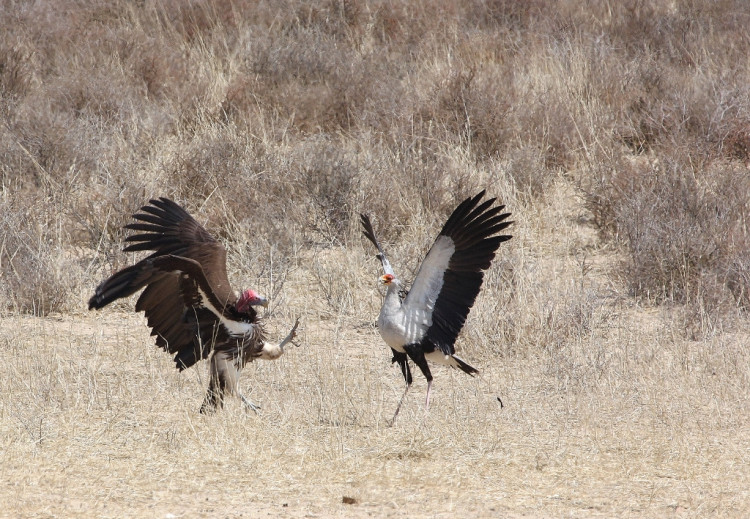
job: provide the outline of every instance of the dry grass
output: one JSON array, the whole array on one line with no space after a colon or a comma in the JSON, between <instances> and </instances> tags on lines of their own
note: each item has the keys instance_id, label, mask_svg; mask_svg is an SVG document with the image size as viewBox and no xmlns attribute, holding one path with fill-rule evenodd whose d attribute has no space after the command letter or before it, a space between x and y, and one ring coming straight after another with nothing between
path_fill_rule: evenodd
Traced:
<instances>
[{"instance_id":1,"label":"dry grass","mask_svg":"<svg viewBox=\"0 0 750 519\"><path fill-rule=\"evenodd\" d=\"M748 515L750 353L747 314L750 274L748 237L750 118L747 16L744 2L529 2L363 1L209 2L6 2L0 8L0 433L3 517L459 516L695 517ZM259 416L244 413L236 402L212 419L196 414L207 382L204 367L179 374L152 342L129 300L95 315L82 310L98 280L134 259L120 251L128 215L153 196L174 197L228 245L232 281L272 296L269 324L280 337L299 314L303 316L303 344L276 363L254 363L244 374L242 386L264 409ZM458 343L464 356L482 370L479 378L438 369L432 410L423 414L424 382L419 375L395 428L386 424L404 387L373 325L381 302L375 282L379 267L358 227L358 212L370 213L397 270L409 276L455 202L485 187L514 213L513 240L504 245Z\"/></svg>"},{"instance_id":2,"label":"dry grass","mask_svg":"<svg viewBox=\"0 0 750 519\"><path fill-rule=\"evenodd\" d=\"M517 226L516 243L507 248L519 304L508 294L506 274L494 269L460 344L466 356L483 370L477 379L443 369L437 371L433 407L427 416L422 411L425 382L419 378L395 427L386 426L403 384L372 324L378 307L373 261L364 248L330 250L313 258L303 252L295 259L312 267L291 269L279 296L287 302L270 320L279 335L296 314L303 315L302 345L275 363L254 363L243 375L242 386L263 408L261 415L246 414L234 400L217 416L207 418L196 413L206 384L204 367L177 374L170 359L153 347L141 317L115 311L44 318L16 315L2 319L2 373L3 501L12 516L245 516L306 517L311 515L353 517L550 516L741 516L747 513L746 469L749 449L747 391L750 387L747 330L691 342L675 331L668 312L640 308L609 284L607 252L592 253L584 267L579 254L597 240L595 233L570 226L541 243L536 237L555 220L573 217L566 208L539 211ZM329 288L314 273L327 272L336 264L339 281Z\"/></svg>"}]
</instances>

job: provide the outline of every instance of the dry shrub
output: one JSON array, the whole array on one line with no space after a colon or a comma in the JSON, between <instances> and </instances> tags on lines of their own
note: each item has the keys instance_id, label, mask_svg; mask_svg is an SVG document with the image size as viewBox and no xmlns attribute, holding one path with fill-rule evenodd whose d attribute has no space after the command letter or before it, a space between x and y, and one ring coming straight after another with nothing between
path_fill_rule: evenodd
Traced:
<instances>
[{"instance_id":1,"label":"dry shrub","mask_svg":"<svg viewBox=\"0 0 750 519\"><path fill-rule=\"evenodd\" d=\"M22 38L17 37L12 31L4 30L0 38L0 93L3 99L7 98L6 104L16 97L25 95L34 80L34 65L35 57L31 46Z\"/></svg>"},{"instance_id":2,"label":"dry shrub","mask_svg":"<svg viewBox=\"0 0 750 519\"><path fill-rule=\"evenodd\" d=\"M747 136L745 129L750 121L750 103L748 99L748 89L742 82L747 78L744 72L730 79L713 65L709 64L697 74L685 69L664 66L658 61L649 60L636 66L631 102L621 108L624 113L621 129L623 142L637 153L650 150L690 145L703 155L718 160L747 160Z\"/></svg>"},{"instance_id":3,"label":"dry shrub","mask_svg":"<svg viewBox=\"0 0 750 519\"><path fill-rule=\"evenodd\" d=\"M474 67L455 70L448 78L439 78L439 84L434 87L434 92L429 96L418 117L426 121L425 126L432 125L446 132L443 139L465 147L481 160L496 157L506 148L510 137L506 123L506 115L510 108L510 100L504 90L497 87L502 81L502 76L491 71L478 71Z\"/></svg>"},{"instance_id":4,"label":"dry shrub","mask_svg":"<svg viewBox=\"0 0 750 519\"><path fill-rule=\"evenodd\" d=\"M366 107L373 104L370 100L376 94L371 78L378 75L389 77L391 73L377 55L360 55L324 33L306 28L293 31L281 47L276 37L262 36L254 42L254 51L244 72L233 80L224 103L225 111L239 123L252 124L244 120L254 115L258 106L275 113L282 119L290 121L294 129L304 133L346 131L361 123Z\"/></svg>"},{"instance_id":5,"label":"dry shrub","mask_svg":"<svg viewBox=\"0 0 750 519\"><path fill-rule=\"evenodd\" d=\"M607 39L614 47L625 50L619 60L627 65L621 72L622 83L628 87L620 94L617 109L623 114L619 118L623 141L637 153L664 145L671 147L689 143L702 153L715 158L745 158L743 130L750 120L750 106L748 102L747 69L741 63L750 48L750 39L737 31L742 4L730 0L722 2L691 2L669 7L636 3L622 3L613 11ZM714 54L705 50L712 48L723 48L724 52Z\"/></svg>"},{"instance_id":6,"label":"dry shrub","mask_svg":"<svg viewBox=\"0 0 750 519\"><path fill-rule=\"evenodd\" d=\"M51 217L65 230L62 247L96 251L96 265L114 269L124 258L119 252L123 225L135 209L153 196L170 196L196 210L238 252L249 243L262 250L294 257L302 246L325 248L359 244L358 212L369 212L394 242L419 226L434 227L461 199L487 186L530 208L571 171L587 190L588 205L606 236L626 236L616 189L630 170L622 156L627 152L659 157L664 168L679 146L693 145L695 156L718 161L748 162L748 75L742 65L749 39L736 19L742 3L731 1L683 4L626 2L611 6L539 0L522 6L506 1L451 2L436 0L422 3L342 1L255 3L242 0L145 3L117 3L88 0L61 11L55 3L14 4L0 13L0 82L1 112L0 167L4 195L53 199ZM701 284L723 286L739 301L746 299L746 269L739 253L726 253L715 281ZM633 293L661 291L662 299L689 300L697 279L692 266L668 288L657 289L656 277ZM248 267L261 271L269 266L254 253L246 255ZM688 256L707 254L690 245Z\"/></svg>"},{"instance_id":7,"label":"dry shrub","mask_svg":"<svg viewBox=\"0 0 750 519\"><path fill-rule=\"evenodd\" d=\"M0 226L0 293L4 302L2 310L44 315L54 311L71 310L77 306L78 301L70 301L70 295L77 292L83 281L77 274L80 264L74 253L66 247L69 239L49 200L44 197L27 194L25 196L3 197L0 201L0 212L2 219Z\"/></svg>"},{"instance_id":8,"label":"dry shrub","mask_svg":"<svg viewBox=\"0 0 750 519\"><path fill-rule=\"evenodd\" d=\"M307 223L313 230L321 235L327 243L340 243L347 233L349 221L354 212L352 201L359 190L359 176L356 167L335 143L324 142L321 146L314 142L310 151L302 150L303 155L298 162L300 168L296 173L302 193L306 193L309 199L312 221Z\"/></svg>"},{"instance_id":9,"label":"dry shrub","mask_svg":"<svg viewBox=\"0 0 750 519\"><path fill-rule=\"evenodd\" d=\"M529 145L510 149L506 155L506 162L505 169L508 176L513 182L519 200L528 203L535 200L543 199L550 185L558 175L556 170L548 167L545 161L545 152Z\"/></svg>"},{"instance_id":10,"label":"dry shrub","mask_svg":"<svg viewBox=\"0 0 750 519\"><path fill-rule=\"evenodd\" d=\"M746 171L736 165L716 163L701 163L689 153L681 156L669 156L660 161L645 161L622 162L619 168L602 173L601 182L589 191L587 200L604 234L622 242L627 247L628 259L624 273L625 279L634 295L653 301L698 304L710 312L727 304L747 305L747 289L744 260L749 254L745 223L750 205L750 185Z\"/></svg>"}]
</instances>

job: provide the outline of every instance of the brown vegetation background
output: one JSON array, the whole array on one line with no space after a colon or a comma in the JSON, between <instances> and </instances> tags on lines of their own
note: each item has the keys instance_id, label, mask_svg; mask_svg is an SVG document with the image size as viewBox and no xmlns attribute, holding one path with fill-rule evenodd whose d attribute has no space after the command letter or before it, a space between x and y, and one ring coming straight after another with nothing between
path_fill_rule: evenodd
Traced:
<instances>
[{"instance_id":1,"label":"brown vegetation background","mask_svg":"<svg viewBox=\"0 0 750 519\"><path fill-rule=\"evenodd\" d=\"M750 510L750 358L747 311L750 300L750 61L750 16L745 1L344 1L1 1L0 6L0 457L2 517L249 517L746 516ZM152 343L144 322L127 300L94 315L84 307L98 281L136 258L121 252L124 225L136 209L155 196L168 196L183 204L227 245L234 286L251 286L272 297L268 324L280 338L298 314L303 318L302 344L276 363L254 363L240 382L264 412L246 415L235 402L214 418L196 414L206 384L203 367L180 374ZM373 326L381 300L376 283L379 266L358 228L358 212L369 212L398 272L408 279L455 203L485 188L514 213L513 240L503 245L457 346L483 372L478 378L438 369L430 414L423 414L424 380L418 379L394 428L386 427L404 383Z\"/></svg>"}]
</instances>

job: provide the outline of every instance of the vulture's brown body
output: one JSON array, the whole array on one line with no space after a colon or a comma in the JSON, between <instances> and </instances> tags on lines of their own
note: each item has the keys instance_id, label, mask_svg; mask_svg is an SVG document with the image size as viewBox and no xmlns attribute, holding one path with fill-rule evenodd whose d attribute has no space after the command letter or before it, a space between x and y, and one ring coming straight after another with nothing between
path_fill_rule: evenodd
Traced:
<instances>
[{"instance_id":1,"label":"vulture's brown body","mask_svg":"<svg viewBox=\"0 0 750 519\"><path fill-rule=\"evenodd\" d=\"M253 306L266 302L249 289L238 298L230 286L226 269L226 249L179 205L164 197L151 201L132 217L137 221L125 227L138 233L125 238L130 244L123 251L154 251L150 255L133 265L117 272L100 284L89 301L89 309L99 309L117 299L129 296L144 288L137 301L135 310L144 312L158 346L173 355L177 368L182 371L203 359L210 359L210 386L200 412L209 412L222 405L224 395L237 393L248 406L255 407L238 392L239 373L246 363L258 358L275 359L283 353L283 347L295 337L296 326L279 346L266 343L263 326Z\"/></svg>"}]
</instances>

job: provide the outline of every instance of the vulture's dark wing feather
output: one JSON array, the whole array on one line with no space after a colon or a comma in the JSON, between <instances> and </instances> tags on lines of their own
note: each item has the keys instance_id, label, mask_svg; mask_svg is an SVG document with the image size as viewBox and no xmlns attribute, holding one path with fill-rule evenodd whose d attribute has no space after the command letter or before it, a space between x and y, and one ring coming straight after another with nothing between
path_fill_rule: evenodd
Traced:
<instances>
[{"instance_id":1,"label":"vulture's dark wing feather","mask_svg":"<svg viewBox=\"0 0 750 519\"><path fill-rule=\"evenodd\" d=\"M424 339L447 355L455 353L454 343L479 292L483 281L483 271L489 267L497 249L501 243L511 238L511 235L496 235L512 223L505 220L511 213L499 214L505 206L493 206L495 198L478 203L484 195L483 191L477 195L464 200L452 213L421 265L410 291L403 303L405 307L421 309L421 315L428 315L430 323Z\"/></svg>"},{"instance_id":2,"label":"vulture's dark wing feather","mask_svg":"<svg viewBox=\"0 0 750 519\"><path fill-rule=\"evenodd\" d=\"M194 305L197 286L203 286L203 294L211 294L214 309L222 309L235 303L236 297L229 284L226 272L226 252L224 247L180 206L166 198L153 199L132 217L137 221L125 227L140 233L128 236L125 251L151 250L152 254L139 262L116 273L99 285L89 302L89 309L102 308L116 299L130 296L145 287L136 304L136 310L144 312L157 345L170 353L176 353L175 360L181 370L207 357L219 334L223 333L219 326L220 319L208 308ZM181 267L191 272L187 279L180 275ZM185 261L175 260L173 255L179 255ZM168 256L172 258L158 261L154 261Z\"/></svg>"},{"instance_id":3,"label":"vulture's dark wing feather","mask_svg":"<svg viewBox=\"0 0 750 519\"><path fill-rule=\"evenodd\" d=\"M222 318L229 322L237 319L234 307L223 303L214 294L201 265L195 260L177 256L168 255L144 260L177 283L177 289L181 297L183 306L182 317L178 323L173 323L174 328L160 331L160 335L174 335L177 347L164 348L177 353L174 359L179 369L186 369L198 361L207 358L212 350L222 348L222 344L229 340L229 331L222 323ZM152 307L152 313L148 320L150 325L160 317L166 319L153 329L163 329L172 320L169 312L161 316L158 308ZM243 318L255 322L256 312L251 307Z\"/></svg>"},{"instance_id":4,"label":"vulture's dark wing feather","mask_svg":"<svg viewBox=\"0 0 750 519\"><path fill-rule=\"evenodd\" d=\"M121 297L126 297L145 287L137 301L135 310L144 312L157 345L169 353L177 353L175 360L180 370L189 367L202 358L206 358L210 350L204 348L202 344L210 344L211 333L206 328L213 329L219 320L208 310L194 309L185 304L181 294L181 278L176 274L156 268L152 259L144 259L136 264L119 271L99 285L89 302L89 309L98 309Z\"/></svg>"},{"instance_id":5,"label":"vulture's dark wing feather","mask_svg":"<svg viewBox=\"0 0 750 519\"><path fill-rule=\"evenodd\" d=\"M224 317L235 318L233 305L228 305L215 294L200 263L190 258L173 255L165 255L146 259L159 271L177 276L180 281L179 288L184 306L191 308L204 308L210 310L218 320ZM254 309L250 308L249 312L255 313Z\"/></svg>"},{"instance_id":6,"label":"vulture's dark wing feather","mask_svg":"<svg viewBox=\"0 0 750 519\"><path fill-rule=\"evenodd\" d=\"M89 310L94 309L100 309L119 298L128 297L155 280L153 271L147 271L143 269L143 265L140 263L123 269L117 272L103 282L95 289L95 293L90 299L88 303Z\"/></svg>"},{"instance_id":7,"label":"vulture's dark wing feather","mask_svg":"<svg viewBox=\"0 0 750 519\"><path fill-rule=\"evenodd\" d=\"M136 303L135 310L144 312L149 326L152 330L151 334L156 337L156 344L170 353L174 353L193 341L194 331L193 327L186 324L184 319L186 308L179 298L179 280L175 275L159 272L160 277L146 287ZM148 264L145 259L140 265L153 270L153 266Z\"/></svg>"},{"instance_id":8,"label":"vulture's dark wing feather","mask_svg":"<svg viewBox=\"0 0 750 519\"><path fill-rule=\"evenodd\" d=\"M137 222L126 225L126 228L140 232L127 237L125 241L131 243L123 250L127 252L147 250L154 251L148 258L169 255L179 256L199 262L214 293L223 304L236 302L236 296L229 283L226 268L226 249L188 213L181 206L166 198L162 198L150 200L150 205L145 205L133 217Z\"/></svg>"}]
</instances>

